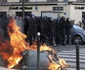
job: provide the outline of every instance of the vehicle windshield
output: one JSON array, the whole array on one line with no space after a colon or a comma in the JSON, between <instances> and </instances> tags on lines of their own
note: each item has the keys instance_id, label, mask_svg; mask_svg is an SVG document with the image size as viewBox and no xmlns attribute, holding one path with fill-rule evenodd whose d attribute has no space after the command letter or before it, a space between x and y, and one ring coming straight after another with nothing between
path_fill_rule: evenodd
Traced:
<instances>
[{"instance_id":1,"label":"vehicle windshield","mask_svg":"<svg viewBox=\"0 0 85 70\"><path fill-rule=\"evenodd\" d=\"M73 29L75 29L84 30L82 28L77 25L73 25Z\"/></svg>"}]
</instances>

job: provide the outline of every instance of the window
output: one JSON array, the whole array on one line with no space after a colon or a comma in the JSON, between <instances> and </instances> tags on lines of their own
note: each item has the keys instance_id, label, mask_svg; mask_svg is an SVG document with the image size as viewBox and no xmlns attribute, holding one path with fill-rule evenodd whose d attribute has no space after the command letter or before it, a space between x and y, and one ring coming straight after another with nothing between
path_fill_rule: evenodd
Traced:
<instances>
[{"instance_id":1,"label":"window","mask_svg":"<svg viewBox=\"0 0 85 70\"><path fill-rule=\"evenodd\" d=\"M69 0L64 0L65 2Z\"/></svg>"},{"instance_id":2,"label":"window","mask_svg":"<svg viewBox=\"0 0 85 70\"><path fill-rule=\"evenodd\" d=\"M29 2L29 0L24 0L25 2ZM21 3L23 0L20 0Z\"/></svg>"},{"instance_id":3,"label":"window","mask_svg":"<svg viewBox=\"0 0 85 70\"><path fill-rule=\"evenodd\" d=\"M59 0L47 0L47 2L54 2Z\"/></svg>"},{"instance_id":4,"label":"window","mask_svg":"<svg viewBox=\"0 0 85 70\"><path fill-rule=\"evenodd\" d=\"M75 0L78 2L85 2L85 0Z\"/></svg>"},{"instance_id":5,"label":"window","mask_svg":"<svg viewBox=\"0 0 85 70\"><path fill-rule=\"evenodd\" d=\"M7 0L7 2L19 2L19 0Z\"/></svg>"},{"instance_id":6,"label":"window","mask_svg":"<svg viewBox=\"0 0 85 70\"><path fill-rule=\"evenodd\" d=\"M0 0L0 2L7 2L7 0Z\"/></svg>"},{"instance_id":7,"label":"window","mask_svg":"<svg viewBox=\"0 0 85 70\"><path fill-rule=\"evenodd\" d=\"M85 2L85 0L82 1Z\"/></svg>"}]
</instances>

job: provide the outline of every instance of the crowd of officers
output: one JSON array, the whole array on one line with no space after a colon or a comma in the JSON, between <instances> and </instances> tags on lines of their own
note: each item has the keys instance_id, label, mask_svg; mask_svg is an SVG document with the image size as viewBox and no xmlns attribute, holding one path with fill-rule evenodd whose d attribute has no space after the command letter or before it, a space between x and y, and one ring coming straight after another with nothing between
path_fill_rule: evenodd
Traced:
<instances>
[{"instance_id":1,"label":"crowd of officers","mask_svg":"<svg viewBox=\"0 0 85 70\"><path fill-rule=\"evenodd\" d=\"M25 16L24 20L24 24L22 23L21 22L22 18L20 21L20 24L19 24L23 29L24 34L28 35L27 36L26 41L29 41L30 46L31 45L35 42L37 41L37 33L40 32L40 40L41 44L45 43L49 45L55 45L56 44L57 45L62 44L63 45L70 44L71 40L70 42L70 35L71 37L70 33L72 33L70 31L72 27L72 25L73 25L69 19L70 18L60 17L56 18L58 19L53 19L49 17L38 17L31 15L33 14L29 14ZM7 39L8 37L7 29L8 21L9 20L7 15L4 15L0 14L0 40L4 40L4 38ZM17 21L17 20L15 17L16 21ZM23 24L22 26L20 25ZM19 20L18 21L19 23Z\"/></svg>"},{"instance_id":2,"label":"crowd of officers","mask_svg":"<svg viewBox=\"0 0 85 70\"><path fill-rule=\"evenodd\" d=\"M40 40L41 44L46 43L50 45L52 45L57 44L55 45L63 44L61 45L71 44L71 40L70 39L71 35L70 34L71 32L70 31L72 27L73 23L71 22L69 18L65 18L64 16L60 17L56 18L58 19L53 19L49 17L38 17L32 16L31 14L26 16L25 15L24 24L25 22L24 27L24 32L27 36L26 42L27 41L29 41L30 45L34 44L32 43L36 41L37 41L37 32L40 32Z\"/></svg>"}]
</instances>

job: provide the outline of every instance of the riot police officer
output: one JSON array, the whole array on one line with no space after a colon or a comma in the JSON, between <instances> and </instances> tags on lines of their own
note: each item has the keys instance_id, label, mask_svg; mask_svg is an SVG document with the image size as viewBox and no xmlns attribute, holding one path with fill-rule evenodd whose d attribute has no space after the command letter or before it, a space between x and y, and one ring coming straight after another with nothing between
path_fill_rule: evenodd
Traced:
<instances>
[{"instance_id":1,"label":"riot police officer","mask_svg":"<svg viewBox=\"0 0 85 70\"><path fill-rule=\"evenodd\" d=\"M61 30L60 28L61 32L60 30L61 37L62 41L61 39L61 44L65 46L66 44L66 27L65 29L66 21L64 16L62 17L61 18L60 22Z\"/></svg>"},{"instance_id":2,"label":"riot police officer","mask_svg":"<svg viewBox=\"0 0 85 70\"><path fill-rule=\"evenodd\" d=\"M60 18L59 16L56 20L56 24L55 22L56 26L56 40L55 38L56 45L60 44L61 38L60 30L61 30L60 22Z\"/></svg>"},{"instance_id":3,"label":"riot police officer","mask_svg":"<svg viewBox=\"0 0 85 70\"><path fill-rule=\"evenodd\" d=\"M72 26L71 22L69 18L67 18L66 21L66 33L67 39L66 43L69 44L71 44L71 30Z\"/></svg>"}]
</instances>

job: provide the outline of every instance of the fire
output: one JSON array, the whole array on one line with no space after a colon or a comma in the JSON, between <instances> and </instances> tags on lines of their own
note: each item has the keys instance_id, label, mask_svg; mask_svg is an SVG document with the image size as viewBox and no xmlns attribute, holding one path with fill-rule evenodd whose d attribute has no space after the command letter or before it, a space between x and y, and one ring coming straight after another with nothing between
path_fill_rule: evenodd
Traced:
<instances>
[{"instance_id":1,"label":"fire","mask_svg":"<svg viewBox=\"0 0 85 70\"><path fill-rule=\"evenodd\" d=\"M61 69L65 68L69 67L69 63L68 65L65 60L60 58L59 57L59 62L53 62L49 64L48 69L51 70L63 70Z\"/></svg>"},{"instance_id":2,"label":"fire","mask_svg":"<svg viewBox=\"0 0 85 70\"><path fill-rule=\"evenodd\" d=\"M51 70L62 70L62 66L59 64L54 63L50 63L48 69Z\"/></svg>"},{"instance_id":3,"label":"fire","mask_svg":"<svg viewBox=\"0 0 85 70\"><path fill-rule=\"evenodd\" d=\"M7 26L9 37L9 41L5 41L3 44L0 40L0 54L5 61L7 62L7 66L8 68L12 68L18 64L23 57L19 54L23 52L26 50L31 50L29 49L33 50L37 50L37 45L36 41L33 45L29 46L29 45L25 40L27 36L20 31L20 27L18 26L17 26L16 22L12 17L9 21L8 28ZM40 46L40 51L43 52L44 51L47 55L48 59L49 57L50 63L48 67L49 70L61 70L61 68L69 67L68 66L68 65L65 60L58 58L60 57L56 55L59 55L55 53L58 53L50 47L45 44L44 44Z\"/></svg>"},{"instance_id":4,"label":"fire","mask_svg":"<svg viewBox=\"0 0 85 70\"><path fill-rule=\"evenodd\" d=\"M62 70L62 68L66 68L69 67L69 63L68 65L65 60L60 58L59 57L56 51L51 48L52 47L46 46L45 44L40 47L40 51L42 51L46 52L47 55L50 61L50 63L48 67L49 70Z\"/></svg>"},{"instance_id":5,"label":"fire","mask_svg":"<svg viewBox=\"0 0 85 70\"><path fill-rule=\"evenodd\" d=\"M27 45L28 45L25 41L26 35L20 32L20 28L16 25L16 21L14 19L10 19L8 27L8 31L10 38L10 43L13 48L13 52L12 57L11 55L8 59L9 65L8 63L8 68L12 68L13 67L17 64L18 64L18 63L22 58L23 57L19 54L22 52L27 49L28 49Z\"/></svg>"},{"instance_id":6,"label":"fire","mask_svg":"<svg viewBox=\"0 0 85 70\"><path fill-rule=\"evenodd\" d=\"M48 50L50 51L57 52L51 48L52 47L45 45L47 44L44 44L40 46L40 51L44 51Z\"/></svg>"},{"instance_id":7,"label":"fire","mask_svg":"<svg viewBox=\"0 0 85 70\"><path fill-rule=\"evenodd\" d=\"M61 68L66 68L70 66L71 65L67 64L67 62L63 59L59 58L59 64L63 67Z\"/></svg>"},{"instance_id":8,"label":"fire","mask_svg":"<svg viewBox=\"0 0 85 70\"><path fill-rule=\"evenodd\" d=\"M25 42L26 35L20 32L20 27L19 27L16 25L16 21L12 18L9 20L9 23L7 28L8 28L8 34L9 34L10 41L5 43L4 44L2 43L1 47L0 47L0 50L1 52L0 53L5 61L7 61L7 64L9 64L7 65L8 68L13 68L14 66L17 65L22 58L22 56L19 54L25 50L30 48L26 46L30 46ZM2 48L4 49L2 50ZM2 51L1 50L2 50ZM6 50L6 51L5 51ZM8 50L8 51L7 50ZM6 51L7 51L7 52Z\"/></svg>"}]
</instances>

